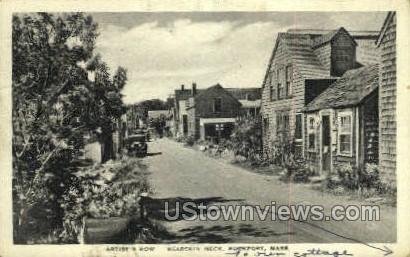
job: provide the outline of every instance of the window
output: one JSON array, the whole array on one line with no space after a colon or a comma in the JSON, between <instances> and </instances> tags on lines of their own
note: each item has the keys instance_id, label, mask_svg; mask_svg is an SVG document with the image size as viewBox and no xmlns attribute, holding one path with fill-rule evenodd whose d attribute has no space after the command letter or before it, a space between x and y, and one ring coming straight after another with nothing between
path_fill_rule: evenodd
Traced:
<instances>
[{"instance_id":1,"label":"window","mask_svg":"<svg viewBox=\"0 0 410 257\"><path fill-rule=\"evenodd\" d=\"M284 86L282 76L283 78L283 68L279 68L277 71L277 81L278 99L283 99L285 96L285 88Z\"/></svg>"},{"instance_id":2,"label":"window","mask_svg":"<svg viewBox=\"0 0 410 257\"><path fill-rule=\"evenodd\" d=\"M269 83L270 87L270 100L272 101L276 100L277 95L276 88L274 85L274 73L276 72L271 71L269 75L270 77Z\"/></svg>"},{"instance_id":3,"label":"window","mask_svg":"<svg viewBox=\"0 0 410 257\"><path fill-rule=\"evenodd\" d=\"M302 114L296 114L295 121L295 139L297 140L301 140L302 138L303 129L302 126L302 116L303 118Z\"/></svg>"},{"instance_id":4,"label":"window","mask_svg":"<svg viewBox=\"0 0 410 257\"><path fill-rule=\"evenodd\" d=\"M311 151L315 151L316 147L315 146L316 139L315 138L315 132L316 128L315 123L315 117L313 116L308 116L308 125L307 129L308 135L308 150Z\"/></svg>"},{"instance_id":5,"label":"window","mask_svg":"<svg viewBox=\"0 0 410 257\"><path fill-rule=\"evenodd\" d=\"M340 113L338 119L338 153L341 155L346 155L351 156L352 152L352 113L350 112L343 112L345 113Z\"/></svg>"},{"instance_id":6,"label":"window","mask_svg":"<svg viewBox=\"0 0 410 257\"><path fill-rule=\"evenodd\" d=\"M292 76L293 78L292 70L292 66L287 66L286 69L286 96L288 96L292 95Z\"/></svg>"},{"instance_id":7,"label":"window","mask_svg":"<svg viewBox=\"0 0 410 257\"><path fill-rule=\"evenodd\" d=\"M213 104L214 112L221 112L222 110L222 99L220 98L215 98L214 101L214 106Z\"/></svg>"},{"instance_id":8,"label":"window","mask_svg":"<svg viewBox=\"0 0 410 257\"><path fill-rule=\"evenodd\" d=\"M286 134L288 131L289 133L289 114L286 112L278 112L276 115L276 130L277 134Z\"/></svg>"}]
</instances>

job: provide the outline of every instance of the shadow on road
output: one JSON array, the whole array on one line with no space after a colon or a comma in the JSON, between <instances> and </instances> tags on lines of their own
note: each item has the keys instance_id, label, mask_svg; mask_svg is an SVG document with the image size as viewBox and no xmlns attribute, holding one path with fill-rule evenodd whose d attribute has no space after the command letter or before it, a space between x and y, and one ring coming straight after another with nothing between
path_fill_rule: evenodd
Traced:
<instances>
[{"instance_id":1,"label":"shadow on road","mask_svg":"<svg viewBox=\"0 0 410 257\"><path fill-rule=\"evenodd\" d=\"M191 217L200 213L199 205L206 206L211 204L216 205L220 203L233 202L243 201L243 199L225 199L221 197L196 198L198 199L181 197L169 198L154 198L148 197L143 199L141 203L145 208L147 217L158 220L169 221L171 222L174 221L182 220L184 215L186 217ZM191 211L187 211L182 208L189 203L189 207ZM179 216L173 220L167 219L166 214L172 217ZM204 215L207 212L203 211Z\"/></svg>"},{"instance_id":2,"label":"shadow on road","mask_svg":"<svg viewBox=\"0 0 410 257\"><path fill-rule=\"evenodd\" d=\"M145 155L146 157L160 155L163 153L161 152L155 152L153 153L148 153Z\"/></svg>"},{"instance_id":3,"label":"shadow on road","mask_svg":"<svg viewBox=\"0 0 410 257\"><path fill-rule=\"evenodd\" d=\"M271 238L273 243L275 237L280 237L294 235L296 234L293 232L277 232L271 229L264 227L258 227L258 228L251 224L237 223L233 225L196 226L182 229L176 232L168 232L163 227L161 233L157 233L156 243L212 243L216 244L221 243L232 243L241 237L247 237L252 238L253 242L257 238Z\"/></svg>"},{"instance_id":4,"label":"shadow on road","mask_svg":"<svg viewBox=\"0 0 410 257\"><path fill-rule=\"evenodd\" d=\"M282 236L294 235L294 232L281 231L281 232L270 229L265 226L257 226L239 221L232 220L217 225L204 221L203 225L193 225L199 223L193 223L192 226L183 228L176 231L167 231L165 225L160 233L156 233L158 241L164 243L224 243L233 242L240 237L250 237L255 238L260 237L272 238ZM147 217L157 223L164 225L183 220L182 213L189 217L199 214L199 209L192 206L197 206L200 204L206 206L211 204L216 205L231 202L243 203L244 199L227 199L220 197L213 197L192 199L192 198L177 197L175 198L160 198L162 199L149 198L143 199ZM193 204L189 208L195 211L183 212L182 205L189 202ZM165 216L165 211L167 211L169 216L176 217L175 220L168 220ZM165 203L168 203L168 209L165 208ZM207 212L203 211L204 215Z\"/></svg>"}]
</instances>

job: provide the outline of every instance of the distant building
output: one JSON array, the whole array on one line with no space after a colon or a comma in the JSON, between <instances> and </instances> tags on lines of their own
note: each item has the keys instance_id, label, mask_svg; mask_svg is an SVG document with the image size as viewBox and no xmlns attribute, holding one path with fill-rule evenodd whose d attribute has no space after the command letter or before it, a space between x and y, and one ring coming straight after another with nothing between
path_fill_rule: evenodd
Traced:
<instances>
[{"instance_id":1,"label":"distant building","mask_svg":"<svg viewBox=\"0 0 410 257\"><path fill-rule=\"evenodd\" d=\"M126 116L126 120L127 130L128 134L133 133L135 130L143 127L146 126L147 120L148 111L146 107L136 104L131 105L127 106Z\"/></svg>"},{"instance_id":2,"label":"distant building","mask_svg":"<svg viewBox=\"0 0 410 257\"><path fill-rule=\"evenodd\" d=\"M206 89L198 89L196 83L193 83L191 89L188 89L182 84L181 89L175 90L173 114L173 127L169 130L177 132L173 135L188 136L193 136L197 138L205 139L205 129L202 134L200 127L206 123L207 131L209 131L211 120L204 121L206 117L223 118L226 120L213 120L216 131L225 131L223 132L215 132L213 136L220 134L225 136L230 135L230 131L232 130L237 118L249 116L259 116L261 100L261 88L224 88L219 84ZM223 110L231 112L229 115L225 112L213 112L211 107L205 110L203 105L198 108L193 108L197 105L193 104L204 100L209 102L210 107L214 101L212 92L219 91L223 98L235 99L234 102L239 103L235 110ZM224 104L224 108L228 106L229 100L225 99ZM218 122L227 123L222 125L217 125ZM197 119L202 118L202 123ZM211 137L209 132L207 136ZM232 106L227 108L234 108Z\"/></svg>"},{"instance_id":3,"label":"distant building","mask_svg":"<svg viewBox=\"0 0 410 257\"><path fill-rule=\"evenodd\" d=\"M305 157L308 163L323 175L336 172L338 168L346 164L359 169L364 168L367 163L377 164L379 158L378 154L379 144L378 121L379 123L378 106L378 88L379 84L378 77L378 64L347 71L342 77L332 84L307 105L304 109L306 113L306 127L304 131L304 138L306 138L305 151Z\"/></svg>"},{"instance_id":4,"label":"distant building","mask_svg":"<svg viewBox=\"0 0 410 257\"><path fill-rule=\"evenodd\" d=\"M274 150L276 144L287 142L293 143L297 156L304 156L304 151L307 140L303 132L306 125L306 121L303 111L307 104L319 95L348 70L359 68L365 64L377 63L377 58L371 59L372 55L377 57L377 51L369 42L375 42L377 37L375 32L363 32L356 34L351 34L343 28L332 31L290 30L285 33L279 33L275 44L262 86L262 95L261 112L263 123L263 150L269 156L270 151ZM363 63L359 62L358 56L362 57Z\"/></svg>"},{"instance_id":5,"label":"distant building","mask_svg":"<svg viewBox=\"0 0 410 257\"><path fill-rule=\"evenodd\" d=\"M174 99L173 117L174 121L173 122L174 126L175 136L186 136L188 133L188 116L186 108L187 108L187 100L191 97L194 92L194 94L198 93L195 82L194 84L193 82L192 89L186 89L184 85L181 85L181 88L175 90Z\"/></svg>"},{"instance_id":6,"label":"distant building","mask_svg":"<svg viewBox=\"0 0 410 257\"><path fill-rule=\"evenodd\" d=\"M397 124L396 97L397 93L396 70L396 12L389 12L384 22L377 42L377 46L380 50L381 55L380 76L379 101L380 133L380 147L379 156L380 168L379 170L381 179L386 182L396 184L396 142Z\"/></svg>"},{"instance_id":7,"label":"distant building","mask_svg":"<svg viewBox=\"0 0 410 257\"><path fill-rule=\"evenodd\" d=\"M224 89L235 97L241 104L241 110L239 116L242 117L250 116L254 117L259 115L260 111L261 101L261 89L259 88L224 88Z\"/></svg>"},{"instance_id":8,"label":"distant building","mask_svg":"<svg viewBox=\"0 0 410 257\"><path fill-rule=\"evenodd\" d=\"M162 118L165 120L170 114L171 111L169 110L150 110L152 111L148 111L147 117L149 121L153 119L157 119Z\"/></svg>"},{"instance_id":9,"label":"distant building","mask_svg":"<svg viewBox=\"0 0 410 257\"><path fill-rule=\"evenodd\" d=\"M217 84L211 87L210 87L198 94L195 93L195 89L193 89L193 95L188 99L186 107L188 126L188 135L197 139L199 138L203 140L219 138L228 138L233 130L237 118L240 114L241 103L229 91L224 89L221 85Z\"/></svg>"}]
</instances>

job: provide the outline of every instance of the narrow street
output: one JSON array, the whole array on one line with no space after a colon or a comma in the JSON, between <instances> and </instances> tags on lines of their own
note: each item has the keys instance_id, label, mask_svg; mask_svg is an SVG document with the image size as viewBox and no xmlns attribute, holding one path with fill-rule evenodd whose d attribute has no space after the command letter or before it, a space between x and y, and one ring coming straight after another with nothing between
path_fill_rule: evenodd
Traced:
<instances>
[{"instance_id":1,"label":"narrow street","mask_svg":"<svg viewBox=\"0 0 410 257\"><path fill-rule=\"evenodd\" d=\"M217 205L228 204L237 205L246 204L266 206L276 201L276 205L299 204L308 205L319 204L325 207L326 212L330 210L331 206L337 204L345 206L354 204L359 206L364 203L350 200L345 196L334 196L311 189L305 184L287 184L280 182L276 176L257 174L220 160L213 159L201 152L185 147L180 143L164 138L149 143L148 157L144 158L144 162L148 165L150 173L150 180L154 189L153 198L174 201L182 199L209 203ZM381 206L380 221L327 221L302 223L297 221L271 221L270 219L249 221L202 221L198 220L192 221L179 220L174 222L159 218L152 218L164 226L172 236L164 239L164 243L274 243L342 242L355 243L342 237L352 238L369 243L374 242L396 242L395 230L391 228L396 226L396 207ZM331 233L344 236L338 236Z\"/></svg>"}]
</instances>

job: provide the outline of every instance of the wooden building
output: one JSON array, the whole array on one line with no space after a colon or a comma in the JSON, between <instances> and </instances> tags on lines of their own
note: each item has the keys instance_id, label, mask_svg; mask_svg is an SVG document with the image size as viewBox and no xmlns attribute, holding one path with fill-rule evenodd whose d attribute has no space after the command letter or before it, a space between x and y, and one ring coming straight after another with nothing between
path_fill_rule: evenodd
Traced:
<instances>
[{"instance_id":1,"label":"wooden building","mask_svg":"<svg viewBox=\"0 0 410 257\"><path fill-rule=\"evenodd\" d=\"M396 119L397 115L396 110L396 92L397 88L396 79L396 12L389 12L382 27L377 43L381 55L380 76L379 98L380 134L380 141L379 162L380 160L379 170L381 179L386 182L396 184L396 140L397 126Z\"/></svg>"},{"instance_id":2,"label":"wooden building","mask_svg":"<svg viewBox=\"0 0 410 257\"><path fill-rule=\"evenodd\" d=\"M220 85L218 84L210 87L198 94L195 94L195 89L193 96L189 98L187 102L188 124L188 135L193 137L196 139L200 138L200 139L205 140L219 138L225 138L229 137L235 125L236 119L240 113L241 103L229 92Z\"/></svg>"},{"instance_id":3,"label":"wooden building","mask_svg":"<svg viewBox=\"0 0 410 257\"><path fill-rule=\"evenodd\" d=\"M304 156L304 150L306 123L303 111L307 104L326 89L333 82L348 70L363 66L357 59L358 44L353 36L343 28L328 32L295 30L278 34L262 86L262 94L261 113L263 121L263 150L270 157L270 151L274 150L276 144L281 144L285 141L294 143L296 155ZM367 45L362 42L369 39L374 43L377 38L373 32L360 34L361 45ZM372 51L371 46L361 50L361 56L370 56L370 54L363 54L363 51ZM369 58L365 60L372 62Z\"/></svg>"},{"instance_id":4,"label":"wooden building","mask_svg":"<svg viewBox=\"0 0 410 257\"><path fill-rule=\"evenodd\" d=\"M188 136L188 118L187 107L188 99L193 96L199 92L195 83L192 84L192 89L185 88L185 86L181 85L180 89L176 89L174 95L173 119L173 124L174 128L173 129L175 132L175 136Z\"/></svg>"},{"instance_id":5,"label":"wooden building","mask_svg":"<svg viewBox=\"0 0 410 257\"><path fill-rule=\"evenodd\" d=\"M332 84L323 92L313 100L305 107L306 119L307 120L305 134L305 158L314 170L318 171L323 175L337 171L338 167L346 165L360 169L364 168L367 163L378 164L378 151L379 147L378 138L378 70L378 64L373 65L347 71L342 77Z\"/></svg>"}]
</instances>

